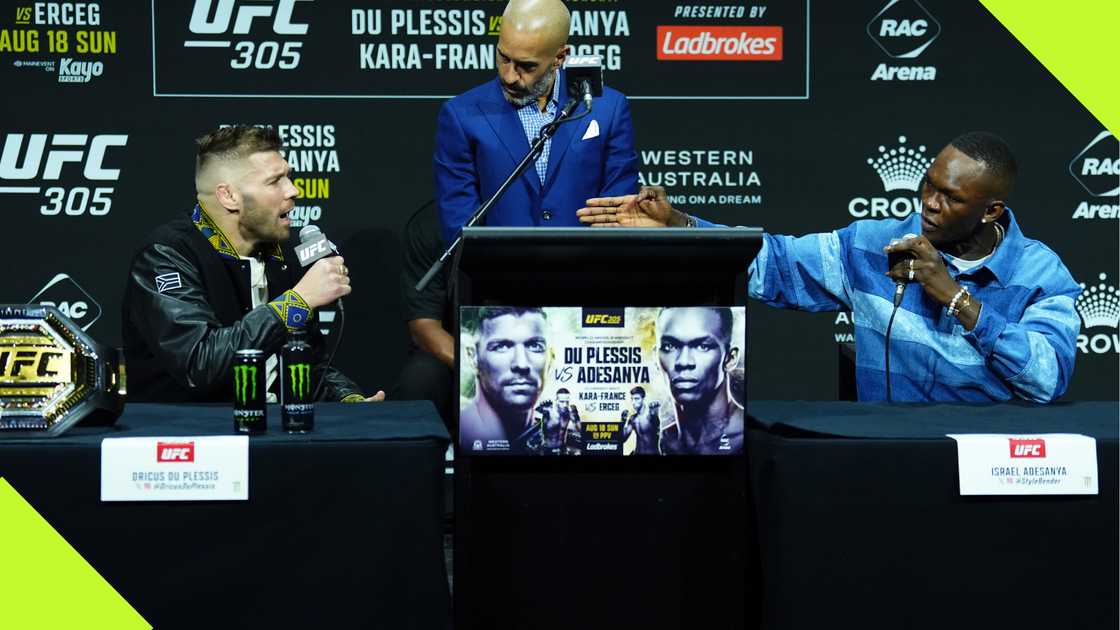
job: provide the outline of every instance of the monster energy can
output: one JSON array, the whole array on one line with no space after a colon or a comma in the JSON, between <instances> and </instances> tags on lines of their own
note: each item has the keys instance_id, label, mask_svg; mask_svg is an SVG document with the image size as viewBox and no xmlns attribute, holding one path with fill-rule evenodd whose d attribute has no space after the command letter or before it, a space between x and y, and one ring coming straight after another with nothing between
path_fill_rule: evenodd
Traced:
<instances>
[{"instance_id":1,"label":"monster energy can","mask_svg":"<svg viewBox=\"0 0 1120 630\"><path fill-rule=\"evenodd\" d=\"M307 340L307 333L301 330L291 332L281 352L281 425L283 430L292 433L302 433L312 431L314 424L313 396L314 388L311 377L312 357L312 349Z\"/></svg>"},{"instance_id":2,"label":"monster energy can","mask_svg":"<svg viewBox=\"0 0 1120 630\"><path fill-rule=\"evenodd\" d=\"M251 434L264 433L266 429L266 390L265 357L263 351L250 349L236 351L233 367L234 401L234 410L233 415L235 432Z\"/></svg>"}]
</instances>

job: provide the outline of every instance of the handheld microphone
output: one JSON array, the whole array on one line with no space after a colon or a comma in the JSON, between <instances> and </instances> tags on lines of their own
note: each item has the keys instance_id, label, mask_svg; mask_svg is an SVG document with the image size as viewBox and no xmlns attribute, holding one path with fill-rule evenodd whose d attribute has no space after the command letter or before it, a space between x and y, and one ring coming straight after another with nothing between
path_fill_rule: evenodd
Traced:
<instances>
[{"instance_id":1,"label":"handheld microphone","mask_svg":"<svg viewBox=\"0 0 1120 630\"><path fill-rule=\"evenodd\" d=\"M323 258L340 255L338 249L333 242L329 241L317 226L309 224L300 230L300 242L294 248L301 265L305 269ZM311 400L318 400L328 372L341 341L345 321L343 301L341 297L332 304L337 310L337 323L334 343L327 357L322 373Z\"/></svg>"},{"instance_id":2,"label":"handheld microphone","mask_svg":"<svg viewBox=\"0 0 1120 630\"><path fill-rule=\"evenodd\" d=\"M891 251L887 256L888 262L888 270L893 269L897 263L914 257L908 252ZM894 296L894 308L900 306L908 280L896 280L896 290ZM890 241L889 245L893 246L911 238L916 238L917 234L909 233L902 237L893 239Z\"/></svg>"},{"instance_id":3,"label":"handheld microphone","mask_svg":"<svg viewBox=\"0 0 1120 630\"><path fill-rule=\"evenodd\" d=\"M603 76L602 57L598 55L590 55L588 56L569 56L565 64L565 78L568 95L573 98L582 99L586 107L590 112L593 97L602 96L603 92Z\"/></svg>"},{"instance_id":4,"label":"handheld microphone","mask_svg":"<svg viewBox=\"0 0 1120 630\"><path fill-rule=\"evenodd\" d=\"M318 260L329 256L340 255L336 246L328 240L317 226L308 224L300 230L300 243L294 247L302 268L308 267Z\"/></svg>"}]
</instances>

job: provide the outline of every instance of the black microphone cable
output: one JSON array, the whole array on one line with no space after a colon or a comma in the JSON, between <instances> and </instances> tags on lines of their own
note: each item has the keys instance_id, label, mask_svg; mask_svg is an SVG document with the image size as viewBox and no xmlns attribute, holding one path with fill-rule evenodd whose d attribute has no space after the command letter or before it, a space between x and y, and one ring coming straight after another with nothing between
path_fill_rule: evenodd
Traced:
<instances>
[{"instance_id":1,"label":"black microphone cable","mask_svg":"<svg viewBox=\"0 0 1120 630\"><path fill-rule=\"evenodd\" d=\"M892 311L888 323L885 334L884 347L885 357L884 361L885 373L886 397L888 403L893 403L890 365L891 333L895 317L902 302L906 286L906 282L896 281L896 289L894 294ZM903 259L908 258L912 261L912 257L892 252L888 257L888 270ZM916 234L907 234L900 239L892 239L890 246L907 239L915 238ZM913 279L913 271L911 266L911 279Z\"/></svg>"},{"instance_id":2,"label":"black microphone cable","mask_svg":"<svg viewBox=\"0 0 1120 630\"><path fill-rule=\"evenodd\" d=\"M895 307L890 310L890 318L887 322L887 338L883 344L884 352L886 355L883 360L887 374L887 402L895 402L890 393L890 328L894 327L895 323L895 317L898 313L898 306L903 304L903 294L907 286L898 281L898 285L895 291Z\"/></svg>"}]
</instances>

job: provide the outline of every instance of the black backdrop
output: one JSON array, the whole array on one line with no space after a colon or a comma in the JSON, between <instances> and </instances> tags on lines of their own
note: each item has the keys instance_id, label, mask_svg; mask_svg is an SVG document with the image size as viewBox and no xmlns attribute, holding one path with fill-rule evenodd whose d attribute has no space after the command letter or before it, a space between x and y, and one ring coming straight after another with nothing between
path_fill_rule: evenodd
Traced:
<instances>
[{"instance_id":1,"label":"black backdrop","mask_svg":"<svg viewBox=\"0 0 1120 630\"><path fill-rule=\"evenodd\" d=\"M338 365L369 389L391 386L408 345L398 292L399 232L411 212L432 197L431 157L435 116L444 98L491 77L501 1L158 0L109 3L25 3L6 0L0 16L0 81L5 88L0 184L6 257L0 302L56 302L101 341L120 344L119 303L131 250L144 232L193 205L193 138L220 124L246 123L280 125L305 196L296 215L320 225L349 259L355 287ZM834 229L862 216L903 215L915 206L912 180L882 180L895 151L911 165L923 165L953 136L968 129L989 129L1007 138L1019 157L1022 178L1011 202L1026 234L1048 242L1088 290L1078 304L1084 324L1070 398L1111 399L1118 397L1118 334L1117 141L979 3L948 0L900 0L741 2L706 0L703 7L656 0L574 1L573 45L607 57L607 81L630 95L644 182L666 184L678 205L709 219L793 234ZM770 398L832 399L836 391L836 342L853 333L845 315L779 312L757 305L751 312L751 396ZM673 60L674 42L713 25L765 38L781 27L771 60Z\"/></svg>"}]
</instances>

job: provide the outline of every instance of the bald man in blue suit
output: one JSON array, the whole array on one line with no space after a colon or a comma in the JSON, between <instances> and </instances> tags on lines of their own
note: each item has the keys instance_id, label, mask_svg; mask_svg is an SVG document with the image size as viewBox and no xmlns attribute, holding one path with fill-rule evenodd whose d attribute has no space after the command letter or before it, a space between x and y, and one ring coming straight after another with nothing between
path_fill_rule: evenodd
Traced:
<instances>
[{"instance_id":1,"label":"bald man in blue suit","mask_svg":"<svg viewBox=\"0 0 1120 630\"><path fill-rule=\"evenodd\" d=\"M568 52L569 13L560 0L513 0L506 6L496 52L498 77L446 102L439 113L434 160L436 195L443 237L449 244L477 208L497 190L529 150L541 127L552 120L567 100L561 67ZM485 223L491 226L534 226L567 227L581 225L575 214L588 198L632 194L638 190L638 165L629 110L624 94L606 87L603 96L595 99L592 115L560 126L539 157L488 212ZM581 114L582 104L573 114Z\"/></svg>"}]
</instances>

